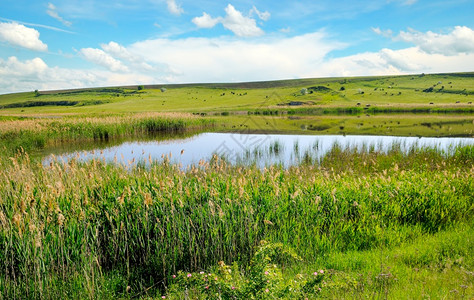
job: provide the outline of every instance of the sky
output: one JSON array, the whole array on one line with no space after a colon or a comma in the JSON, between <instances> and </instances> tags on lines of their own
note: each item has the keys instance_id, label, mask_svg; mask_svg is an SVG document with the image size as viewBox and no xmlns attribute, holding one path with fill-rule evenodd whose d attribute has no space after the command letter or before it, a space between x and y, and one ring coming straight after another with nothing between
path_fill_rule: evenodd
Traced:
<instances>
[{"instance_id":1,"label":"sky","mask_svg":"<svg viewBox=\"0 0 474 300\"><path fill-rule=\"evenodd\" d=\"M0 0L0 94L25 91L142 84L194 83L215 82L238 82L321 77L334 77L474 71L474 0L429 1L421 0L279 0L226 0L140 0Z\"/></svg>"}]
</instances>

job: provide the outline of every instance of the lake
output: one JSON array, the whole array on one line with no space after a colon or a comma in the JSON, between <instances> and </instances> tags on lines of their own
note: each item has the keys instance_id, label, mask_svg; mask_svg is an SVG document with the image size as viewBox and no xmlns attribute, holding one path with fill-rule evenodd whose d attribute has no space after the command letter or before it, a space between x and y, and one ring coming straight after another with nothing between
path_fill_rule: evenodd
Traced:
<instances>
[{"instance_id":1,"label":"lake","mask_svg":"<svg viewBox=\"0 0 474 300\"><path fill-rule=\"evenodd\" d=\"M98 159L127 166L131 166L141 162L147 164L151 161L161 160L165 157L169 158L172 163L180 164L183 168L198 164L200 160L210 160L214 154L224 157L232 163L249 164L256 164L262 167L272 164L281 164L286 167L297 164L309 156L313 161L321 158L336 144L343 148L350 147L364 148L385 151L395 145L404 150L429 146L448 151L454 146L459 144L468 145L474 144L474 138L427 138L383 136L301 135L279 134L213 133L201 133L190 137L182 137L175 139L162 139L139 141L127 141L117 145L111 146L103 144L92 150L76 150L57 155L49 154L44 157L43 164L47 165L54 160L66 162L72 159L83 161Z\"/></svg>"}]
</instances>

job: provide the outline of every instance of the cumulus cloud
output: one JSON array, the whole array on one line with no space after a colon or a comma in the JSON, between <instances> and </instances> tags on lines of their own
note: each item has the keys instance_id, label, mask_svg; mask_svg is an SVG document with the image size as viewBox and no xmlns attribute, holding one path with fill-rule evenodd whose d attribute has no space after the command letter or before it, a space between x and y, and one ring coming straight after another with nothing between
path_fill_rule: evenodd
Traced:
<instances>
[{"instance_id":1,"label":"cumulus cloud","mask_svg":"<svg viewBox=\"0 0 474 300\"><path fill-rule=\"evenodd\" d=\"M213 18L208 14L204 12L202 16L194 18L192 21L197 27L202 28L211 28L215 26L220 23L227 29L231 31L236 35L240 37L253 37L260 36L264 34L263 30L256 25L256 20L250 17L246 17L239 11L235 9L236 8L230 4L224 9L226 13L225 17L221 17ZM270 18L269 12L260 13L254 6L250 13L255 12L262 20Z\"/></svg>"},{"instance_id":2,"label":"cumulus cloud","mask_svg":"<svg viewBox=\"0 0 474 300\"><path fill-rule=\"evenodd\" d=\"M138 69L142 71L156 71L157 69L153 66L152 66L143 59L143 57L136 55L132 53L127 49L123 46L113 41L112 41L107 44L101 44L101 48L106 52L111 55L115 58L120 59L130 65L130 67L134 69Z\"/></svg>"},{"instance_id":3,"label":"cumulus cloud","mask_svg":"<svg viewBox=\"0 0 474 300\"><path fill-rule=\"evenodd\" d=\"M43 73L46 71L47 67L46 63L40 58L36 58L22 62L17 59L17 57L11 56L6 61L0 60L0 75L8 75L12 76L23 75L29 76L34 75L38 75Z\"/></svg>"},{"instance_id":4,"label":"cumulus cloud","mask_svg":"<svg viewBox=\"0 0 474 300\"><path fill-rule=\"evenodd\" d=\"M264 34L263 30L258 27L255 20L251 18L243 16L241 12L237 10L230 4L225 8L226 15L222 21L223 26L227 29L232 31L238 36L243 37L247 37L260 36Z\"/></svg>"},{"instance_id":5,"label":"cumulus cloud","mask_svg":"<svg viewBox=\"0 0 474 300\"><path fill-rule=\"evenodd\" d=\"M284 35L267 36L259 39L240 39L236 37L196 38L169 39L163 38L143 41L128 45L121 45L115 42L103 43L100 49L85 48L78 51L81 57L107 69L76 70L50 67L40 58L22 61L14 57L4 60L0 59L0 93L40 89L53 89L77 87L164 83L209 82L228 82L335 76L359 76L422 73L434 73L472 71L474 63L474 52L462 52L451 54L428 52L417 46L397 50L383 49L379 51L360 53L348 56L334 58L330 56L334 50L341 49L348 45L330 39L325 30L291 37Z\"/></svg>"},{"instance_id":6,"label":"cumulus cloud","mask_svg":"<svg viewBox=\"0 0 474 300\"><path fill-rule=\"evenodd\" d=\"M181 6L176 3L176 0L167 0L167 6L168 10L171 14L179 16L180 15L183 13L184 13L184 11Z\"/></svg>"},{"instance_id":7,"label":"cumulus cloud","mask_svg":"<svg viewBox=\"0 0 474 300\"><path fill-rule=\"evenodd\" d=\"M211 28L217 25L221 20L221 18L213 18L208 14L205 11L202 16L193 18L192 21L198 28Z\"/></svg>"},{"instance_id":8,"label":"cumulus cloud","mask_svg":"<svg viewBox=\"0 0 474 300\"><path fill-rule=\"evenodd\" d=\"M79 52L82 57L88 61L93 63L104 67L112 71L126 72L130 70L126 66L122 64L122 62L116 59L109 54L100 49L90 48L82 48Z\"/></svg>"},{"instance_id":9,"label":"cumulus cloud","mask_svg":"<svg viewBox=\"0 0 474 300\"><path fill-rule=\"evenodd\" d=\"M474 53L474 31L468 27L464 26L457 26L449 33L445 34L435 33L431 31L424 33L411 29L407 32L401 31L399 35L393 38L395 40L411 43L419 47L423 51L430 54L434 54L455 55L459 53Z\"/></svg>"},{"instance_id":10,"label":"cumulus cloud","mask_svg":"<svg viewBox=\"0 0 474 300\"><path fill-rule=\"evenodd\" d=\"M57 13L57 9L56 6L51 3L48 3L48 8L46 12L48 15L57 20L66 26L70 27L72 24L71 22L66 20Z\"/></svg>"},{"instance_id":11,"label":"cumulus cloud","mask_svg":"<svg viewBox=\"0 0 474 300\"><path fill-rule=\"evenodd\" d=\"M124 46L117 43L117 42L112 41L108 43L100 45L102 49L96 48L84 48L79 51L80 57L99 66L105 67L107 69L116 73L133 72L145 74L148 76L152 76L157 73L161 72L170 71L165 64L153 63L148 62L145 58L138 54L132 52Z\"/></svg>"},{"instance_id":12,"label":"cumulus cloud","mask_svg":"<svg viewBox=\"0 0 474 300\"><path fill-rule=\"evenodd\" d=\"M128 47L129 51L140 55L150 62L159 63L165 62L174 72L170 80L174 82L189 82L204 81L208 82L225 81L244 81L294 77L318 68L326 55L333 50L343 48L344 44L328 40L325 32L317 32L288 38L274 37L256 40L243 40L229 37L213 38L189 38L176 40L164 39L155 39L136 43Z\"/></svg>"},{"instance_id":13,"label":"cumulus cloud","mask_svg":"<svg viewBox=\"0 0 474 300\"><path fill-rule=\"evenodd\" d=\"M65 69L51 68L39 57L29 60L22 61L13 55L6 60L0 59L0 89L0 93L24 91L32 91L36 89L50 89L74 87L80 87L86 84L92 85L98 79L94 76L87 75L87 72L81 71L74 71Z\"/></svg>"},{"instance_id":14,"label":"cumulus cloud","mask_svg":"<svg viewBox=\"0 0 474 300\"><path fill-rule=\"evenodd\" d=\"M107 52L116 57L130 61L136 61L137 59L134 55L129 52L125 47L113 41L112 41L107 44L101 44L102 49Z\"/></svg>"},{"instance_id":15,"label":"cumulus cloud","mask_svg":"<svg viewBox=\"0 0 474 300\"><path fill-rule=\"evenodd\" d=\"M391 66L395 68L401 72L412 72L410 71L416 72L422 70L425 66L421 65L415 60L413 60L413 54L408 57L406 51L396 51L389 49L382 49L378 54L382 60L382 65Z\"/></svg>"},{"instance_id":16,"label":"cumulus cloud","mask_svg":"<svg viewBox=\"0 0 474 300\"><path fill-rule=\"evenodd\" d=\"M420 73L435 73L454 72L473 71L468 67L474 65L474 54L461 54L449 56L440 54L430 54L420 50L417 46L399 50L383 49L377 52L371 52L361 53L349 56L327 60L322 64L313 72L307 75L310 77L329 76L357 76L380 75L394 75Z\"/></svg>"},{"instance_id":17,"label":"cumulus cloud","mask_svg":"<svg viewBox=\"0 0 474 300\"><path fill-rule=\"evenodd\" d=\"M456 55L460 53L474 53L474 30L465 26L456 26L451 32L444 34L429 31L425 33L410 29L406 32L402 31L396 36L390 29L386 30L382 30L379 28L371 28L377 34L396 41L400 41L413 44L418 47L422 51L431 54Z\"/></svg>"},{"instance_id":18,"label":"cumulus cloud","mask_svg":"<svg viewBox=\"0 0 474 300\"><path fill-rule=\"evenodd\" d=\"M166 63L169 69L175 72L168 77L170 82L204 82L245 81L311 77L332 76L351 76L440 72L451 72L470 71L469 66L474 65L474 53L468 54L447 55L436 53L427 53L416 46L400 50L384 49L374 52L361 53L345 57L333 58L328 57L332 51L346 47L343 43L331 40L324 31L312 33L291 37L274 36L255 40L243 40L229 37L211 38L189 38L176 40L164 39L156 39L139 42L127 47L129 51L143 57L146 61L156 63Z\"/></svg>"},{"instance_id":19,"label":"cumulus cloud","mask_svg":"<svg viewBox=\"0 0 474 300\"><path fill-rule=\"evenodd\" d=\"M37 51L47 51L48 47L39 39L40 33L36 29L30 28L20 24L16 23L8 23L0 22L0 40L8 43L14 46L18 46L32 50Z\"/></svg>"},{"instance_id":20,"label":"cumulus cloud","mask_svg":"<svg viewBox=\"0 0 474 300\"><path fill-rule=\"evenodd\" d=\"M102 70L86 70L61 68L48 66L41 58L36 58L29 60L22 61L13 56L5 60L0 57L0 93L17 92L39 90L52 90L74 88L105 86L127 85L132 83L141 84L150 84L158 82L163 82L163 78L156 76L152 76L135 72L119 73Z\"/></svg>"}]
</instances>

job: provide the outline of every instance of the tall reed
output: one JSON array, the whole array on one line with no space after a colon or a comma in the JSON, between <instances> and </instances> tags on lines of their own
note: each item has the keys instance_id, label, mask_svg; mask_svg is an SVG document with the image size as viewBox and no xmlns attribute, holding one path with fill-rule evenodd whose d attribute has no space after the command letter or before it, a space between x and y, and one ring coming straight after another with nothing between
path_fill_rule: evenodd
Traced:
<instances>
[{"instance_id":1,"label":"tall reed","mask_svg":"<svg viewBox=\"0 0 474 300\"><path fill-rule=\"evenodd\" d=\"M185 170L170 164L168 158L153 162L147 167L142 164L132 167L107 164L99 160L83 163L72 161L66 164L54 162L47 166L31 161L24 151L9 160L0 159L0 262L0 286L6 298L37 298L68 297L68 293L74 293L75 297L114 297L125 294L127 286L139 290L157 286L179 270L195 271L214 265L219 261L248 263L261 240L282 243L293 248L306 260L314 259L331 251L363 250L381 246L393 246L427 233L433 233L458 223L471 221L474 211L473 146L459 147L447 154L434 149L406 152L394 150L388 153L379 153L368 150L341 149L336 147L317 164L304 164L286 169L281 167L231 166L218 157Z\"/></svg>"},{"instance_id":2,"label":"tall reed","mask_svg":"<svg viewBox=\"0 0 474 300\"><path fill-rule=\"evenodd\" d=\"M70 117L66 116L52 117L47 117L39 119L22 119L8 120L0 122L0 147L4 148L4 153L9 155L13 154L11 150L16 151L22 148L29 151L44 148L47 144L61 143L72 141L89 140L102 141L120 137L152 134L162 132L171 132L182 131L190 129L198 129L209 128L213 126L213 121L188 114L180 113L142 113L140 114L117 115L103 116L78 116Z\"/></svg>"}]
</instances>

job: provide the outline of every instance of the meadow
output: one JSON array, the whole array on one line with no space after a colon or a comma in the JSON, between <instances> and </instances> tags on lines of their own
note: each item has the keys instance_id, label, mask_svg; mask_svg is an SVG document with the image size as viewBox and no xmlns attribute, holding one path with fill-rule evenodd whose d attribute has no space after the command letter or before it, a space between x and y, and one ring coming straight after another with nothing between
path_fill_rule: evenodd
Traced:
<instances>
[{"instance_id":1,"label":"meadow","mask_svg":"<svg viewBox=\"0 0 474 300\"><path fill-rule=\"evenodd\" d=\"M0 107L3 115L25 115L46 113L51 114L91 114L158 111L165 112L218 113L263 110L275 110L281 112L316 109L340 109L335 113L340 113L350 109L381 109L381 112L399 111L406 112L429 111L451 112L473 112L472 103L474 73L469 73L451 74L341 78L302 79L297 80L245 83L173 85L128 87L85 89L58 91L45 91L0 95Z\"/></svg>"},{"instance_id":2,"label":"meadow","mask_svg":"<svg viewBox=\"0 0 474 300\"><path fill-rule=\"evenodd\" d=\"M99 298L140 296L182 298L257 298L332 297L336 298L387 294L394 298L403 294L408 286L413 286L413 298L473 294L472 256L473 174L474 147L458 147L450 154L431 149L402 152L395 145L387 154L368 150L341 149L336 146L320 163L303 164L287 169L272 167L265 169L229 165L218 157L184 171L169 163L166 157L147 168L139 165L131 170L98 160L87 163L53 163L47 166L31 161L28 154L21 152L9 161L2 161L0 177L1 221L2 290L4 298ZM213 285L208 285L200 272L211 275ZM313 273L319 270L326 272L321 282Z\"/></svg>"},{"instance_id":3,"label":"meadow","mask_svg":"<svg viewBox=\"0 0 474 300\"><path fill-rule=\"evenodd\" d=\"M448 150L414 147L405 151L396 143L383 152L376 147L344 148L336 145L320 160L305 159L298 165L287 168L277 165L261 168L256 165L234 165L218 155L185 170L170 163L170 157L141 162L133 166L117 165L100 160L41 163L41 151L70 144L112 143L140 137L150 139L157 134L188 136L197 131L287 132L313 134L384 134L406 136L473 136L473 73L385 77L309 79L289 81L248 83L129 87L23 93L0 96L0 299L37 298L108 299L112 298L183 299L348 299L359 298L398 299L402 298L471 299L474 295L474 177L474 146L455 145Z\"/></svg>"},{"instance_id":4,"label":"meadow","mask_svg":"<svg viewBox=\"0 0 474 300\"><path fill-rule=\"evenodd\" d=\"M161 85L137 86L56 91L45 91L0 95L0 118L58 118L74 116L130 115L150 112L161 113L188 113L216 120L219 131L236 131L247 129L256 132L293 132L307 134L386 134L398 136L472 136L474 107L472 103L474 80L474 73L370 77L306 79L279 81L244 83ZM256 121L248 122L249 117Z\"/></svg>"}]
</instances>

